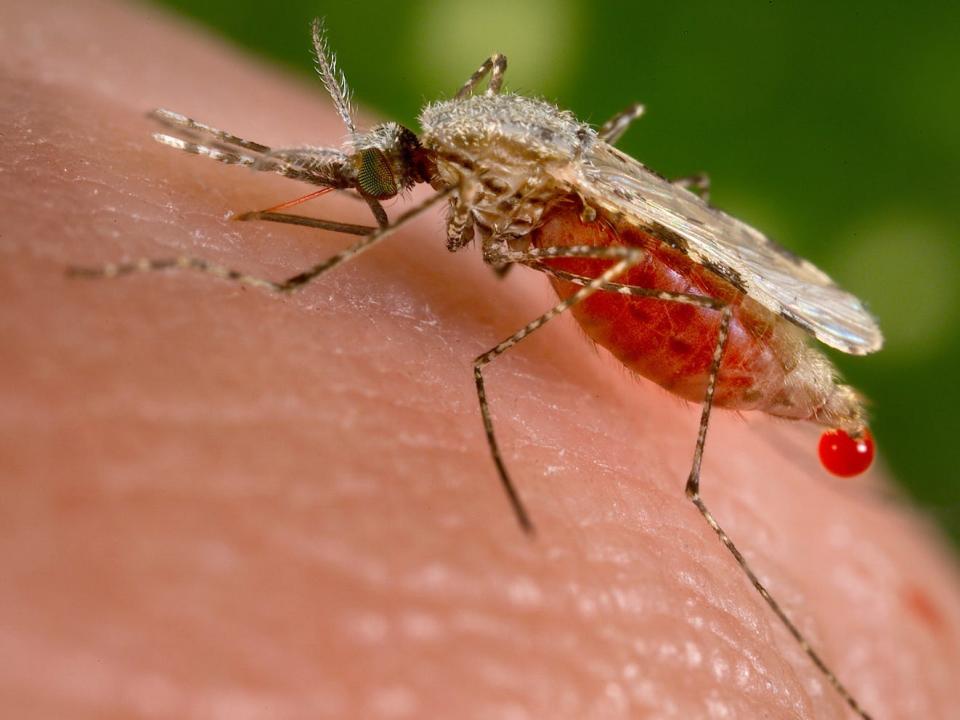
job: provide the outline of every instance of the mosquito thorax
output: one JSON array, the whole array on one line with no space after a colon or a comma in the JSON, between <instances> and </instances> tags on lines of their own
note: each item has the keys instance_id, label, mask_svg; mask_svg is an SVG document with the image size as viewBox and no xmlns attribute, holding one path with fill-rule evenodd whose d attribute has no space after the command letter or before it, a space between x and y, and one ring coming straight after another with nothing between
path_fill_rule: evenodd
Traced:
<instances>
[{"instance_id":1,"label":"mosquito thorax","mask_svg":"<svg viewBox=\"0 0 960 720\"><path fill-rule=\"evenodd\" d=\"M425 163L424 152L415 133L393 121L375 126L369 132L356 134L351 141L353 151L350 155L350 161L355 178L356 188L365 196L379 200L388 199L420 182L429 181L430 165Z\"/></svg>"},{"instance_id":2,"label":"mosquito thorax","mask_svg":"<svg viewBox=\"0 0 960 720\"><path fill-rule=\"evenodd\" d=\"M592 140L597 135L589 126L579 122L573 114L545 101L513 94L492 95L480 95L428 104L420 114L420 123L423 130L421 141L423 145L439 153L458 152L475 161L489 157L528 165L531 160L546 161L569 161L575 157L584 140Z\"/></svg>"},{"instance_id":3,"label":"mosquito thorax","mask_svg":"<svg viewBox=\"0 0 960 720\"><path fill-rule=\"evenodd\" d=\"M596 132L570 114L545 101L510 94L477 95L430 104L420 113L421 143L431 154L436 168L434 187L457 187L448 232L448 250L458 250L473 239L475 227L481 236L508 239L522 238L538 225L546 206L570 191L557 179L585 146L595 141Z\"/></svg>"}]
</instances>

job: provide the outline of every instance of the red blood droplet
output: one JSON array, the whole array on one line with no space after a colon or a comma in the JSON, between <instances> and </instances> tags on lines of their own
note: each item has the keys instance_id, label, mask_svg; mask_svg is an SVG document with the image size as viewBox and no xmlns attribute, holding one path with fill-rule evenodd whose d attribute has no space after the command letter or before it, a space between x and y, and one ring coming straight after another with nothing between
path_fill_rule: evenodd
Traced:
<instances>
[{"instance_id":1,"label":"red blood droplet","mask_svg":"<svg viewBox=\"0 0 960 720\"><path fill-rule=\"evenodd\" d=\"M875 453L875 447L871 434L865 429L859 437L853 437L845 431L840 429L825 431L820 438L818 451L821 462L825 469L835 475L843 477L852 477L865 471L872 463Z\"/></svg>"}]
</instances>

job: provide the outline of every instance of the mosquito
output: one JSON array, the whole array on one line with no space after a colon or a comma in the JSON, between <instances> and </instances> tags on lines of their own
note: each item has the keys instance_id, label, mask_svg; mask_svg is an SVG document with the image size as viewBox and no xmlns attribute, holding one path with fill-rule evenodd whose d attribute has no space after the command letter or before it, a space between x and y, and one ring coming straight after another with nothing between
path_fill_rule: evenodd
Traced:
<instances>
[{"instance_id":1,"label":"mosquito","mask_svg":"<svg viewBox=\"0 0 960 720\"><path fill-rule=\"evenodd\" d=\"M281 205L241 215L237 219L286 223L359 236L352 246L282 281L257 277L194 257L155 259L68 270L73 276L107 277L166 270L191 270L281 294L292 293L371 248L435 206L447 205L446 245L452 252L478 241L484 261L500 273L517 264L548 274L560 300L552 307L473 361L479 408L492 460L519 526L531 536L535 526L509 474L498 445L484 383L484 367L568 309L591 338L632 370L703 408L685 492L755 588L826 679L861 719L869 716L760 581L700 496L700 470L712 407L761 411L780 417L811 421L827 427L818 450L824 467L839 475L854 475L868 468L874 453L862 396L841 380L828 358L808 342L810 336L842 352L861 356L881 349L883 339L878 325L857 298L837 287L826 274L744 223L709 205L709 179L704 175L669 181L613 146L645 108L635 103L596 130L548 102L502 91L507 59L498 53L485 60L451 99L429 104L420 112L421 134L389 121L362 133L355 125L348 86L327 43L322 20L311 27L317 70L350 136L342 147L271 149L161 108L151 114L165 129L153 136L159 143L224 163L278 174L317 186L318 190ZM351 191L368 204L376 227L317 219L283 211L333 190ZM437 192L391 221L381 204L424 182Z\"/></svg>"}]
</instances>

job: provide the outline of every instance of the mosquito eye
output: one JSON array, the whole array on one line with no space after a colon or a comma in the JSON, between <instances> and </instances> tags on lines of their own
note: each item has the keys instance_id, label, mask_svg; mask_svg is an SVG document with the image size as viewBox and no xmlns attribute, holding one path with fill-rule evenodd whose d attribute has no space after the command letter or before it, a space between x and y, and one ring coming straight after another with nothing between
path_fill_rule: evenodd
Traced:
<instances>
[{"instance_id":1,"label":"mosquito eye","mask_svg":"<svg viewBox=\"0 0 960 720\"><path fill-rule=\"evenodd\" d=\"M380 149L363 149L353 157L357 174L358 189L364 194L375 199L386 199L395 196L399 190L387 157Z\"/></svg>"}]
</instances>

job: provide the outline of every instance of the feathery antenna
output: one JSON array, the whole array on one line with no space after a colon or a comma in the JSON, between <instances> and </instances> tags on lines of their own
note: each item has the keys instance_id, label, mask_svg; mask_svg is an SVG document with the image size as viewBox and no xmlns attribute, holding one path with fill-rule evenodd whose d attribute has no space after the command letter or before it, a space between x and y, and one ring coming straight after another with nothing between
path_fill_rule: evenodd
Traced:
<instances>
[{"instance_id":1,"label":"feathery antenna","mask_svg":"<svg viewBox=\"0 0 960 720\"><path fill-rule=\"evenodd\" d=\"M312 25L312 32L316 58L316 69L333 101L338 113L352 135L356 133L356 129L352 117L350 102L350 95L345 76L337 67L335 55L330 50L327 42L324 21L320 18L315 18Z\"/></svg>"}]
</instances>

